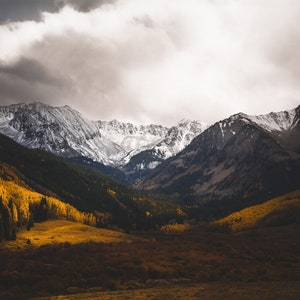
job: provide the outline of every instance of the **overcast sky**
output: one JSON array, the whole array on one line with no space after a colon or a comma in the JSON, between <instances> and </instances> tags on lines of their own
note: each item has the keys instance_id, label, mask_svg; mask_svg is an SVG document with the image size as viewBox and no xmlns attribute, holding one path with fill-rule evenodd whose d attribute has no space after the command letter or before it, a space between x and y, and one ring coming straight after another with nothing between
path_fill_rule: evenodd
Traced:
<instances>
[{"instance_id":1,"label":"overcast sky","mask_svg":"<svg viewBox=\"0 0 300 300\"><path fill-rule=\"evenodd\" d=\"M160 123L166 125L176 124L182 118L197 119L210 124L238 112L250 114L261 114L295 108L300 102L300 0L294 0L87 0L0 0L0 104L39 101L56 106L68 104L78 110L91 119L131 121L137 124Z\"/></svg>"}]
</instances>

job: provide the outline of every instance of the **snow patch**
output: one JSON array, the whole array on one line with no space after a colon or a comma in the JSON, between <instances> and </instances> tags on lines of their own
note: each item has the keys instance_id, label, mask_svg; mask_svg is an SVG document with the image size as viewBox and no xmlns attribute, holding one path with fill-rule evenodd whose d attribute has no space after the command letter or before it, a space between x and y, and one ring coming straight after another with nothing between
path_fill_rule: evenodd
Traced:
<instances>
[{"instance_id":1,"label":"snow patch","mask_svg":"<svg viewBox=\"0 0 300 300\"><path fill-rule=\"evenodd\" d=\"M154 161L150 163L149 162L148 167L149 169L153 169L157 167L161 162L157 161Z\"/></svg>"}]
</instances>

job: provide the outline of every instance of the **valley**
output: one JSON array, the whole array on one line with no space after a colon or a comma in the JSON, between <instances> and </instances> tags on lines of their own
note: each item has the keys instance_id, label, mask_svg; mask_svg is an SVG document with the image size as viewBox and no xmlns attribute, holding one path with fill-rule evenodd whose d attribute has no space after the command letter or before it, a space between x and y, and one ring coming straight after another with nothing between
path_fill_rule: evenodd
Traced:
<instances>
[{"instance_id":1,"label":"valley","mask_svg":"<svg viewBox=\"0 0 300 300\"><path fill-rule=\"evenodd\" d=\"M74 299L164 299L176 298L181 299L221 299L254 299L282 299L283 295L289 299L298 299L300 291L300 245L299 238L300 226L296 224L250 230L239 233L228 233L211 230L203 224L193 225L188 232L161 232L157 231L137 232L128 235L113 233L86 227L84 233L90 240L80 240L81 232L73 242L69 240L70 234L83 230L74 223L73 230L54 229L53 220L42 224L36 224L28 233L22 233L23 237L27 234L33 237L43 229L49 233L41 232L40 241L59 234L65 238L52 243L34 244L34 238L32 245L21 245L18 240L9 244L10 248L0 245L1 264L0 277L0 298L7 299ZM58 221L57 226L66 225L65 221ZM12 243L17 243L19 247L12 247Z\"/></svg>"},{"instance_id":2,"label":"valley","mask_svg":"<svg viewBox=\"0 0 300 300\"><path fill-rule=\"evenodd\" d=\"M114 120L110 122L92 122L70 107L53 107L40 103L0 106L0 167L0 299L221 299L284 299L298 299L300 294L300 217L300 155L299 151L300 107L288 111L257 116L250 116L240 113L220 121L205 129L199 121L182 121L176 127L166 128L160 125L138 126Z\"/></svg>"}]
</instances>

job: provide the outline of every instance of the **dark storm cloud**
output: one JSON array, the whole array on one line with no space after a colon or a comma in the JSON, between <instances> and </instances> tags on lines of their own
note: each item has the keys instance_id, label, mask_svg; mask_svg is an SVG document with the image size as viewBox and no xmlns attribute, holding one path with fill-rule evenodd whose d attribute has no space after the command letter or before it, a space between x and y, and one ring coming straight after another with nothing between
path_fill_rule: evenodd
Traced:
<instances>
[{"instance_id":1,"label":"dark storm cloud","mask_svg":"<svg viewBox=\"0 0 300 300\"><path fill-rule=\"evenodd\" d=\"M43 40L33 43L26 53L31 57L21 57L16 62L8 63L0 62L0 104L19 102L45 101L52 106L68 104L95 119L113 113L120 118L125 118L134 112L138 115L140 107L122 86L121 71L122 65L127 64L126 45L112 45L95 41L84 35L69 30L66 34L57 35L48 35Z\"/></svg>"},{"instance_id":2,"label":"dark storm cloud","mask_svg":"<svg viewBox=\"0 0 300 300\"><path fill-rule=\"evenodd\" d=\"M58 5L61 7L65 5L69 5L71 6L78 11L87 12L100 6L104 4L108 4L116 2L116 0L57 0Z\"/></svg>"},{"instance_id":3,"label":"dark storm cloud","mask_svg":"<svg viewBox=\"0 0 300 300\"><path fill-rule=\"evenodd\" d=\"M61 90L56 87L51 86L43 84L39 82L32 83L23 80L17 77L12 80L12 78L0 72L0 90L1 92L0 97L0 101L1 105L13 103L29 103L35 101L49 102L49 99L51 104L52 99L61 99L62 94Z\"/></svg>"},{"instance_id":4,"label":"dark storm cloud","mask_svg":"<svg viewBox=\"0 0 300 300\"><path fill-rule=\"evenodd\" d=\"M44 67L41 63L33 59L22 57L12 64L7 64L0 61L0 100L1 104L8 104L12 102L27 102L29 103L33 101L51 101L54 99L62 99L69 84L66 79L57 74L51 74L52 70Z\"/></svg>"},{"instance_id":5,"label":"dark storm cloud","mask_svg":"<svg viewBox=\"0 0 300 300\"><path fill-rule=\"evenodd\" d=\"M37 61L36 60L24 57L20 57L18 61L12 64L6 64L0 61L0 74L4 77L8 77L12 80L22 80L33 83L38 82L43 83L49 85L59 86L63 86L66 82L60 78L54 76L49 73L50 71Z\"/></svg>"},{"instance_id":6,"label":"dark storm cloud","mask_svg":"<svg viewBox=\"0 0 300 300\"><path fill-rule=\"evenodd\" d=\"M71 6L78 11L87 12L100 6L104 4L113 3L117 0L0 0L0 24L11 22L31 20L37 21L41 21L41 17L43 12L47 12L52 13L57 12L61 9L66 5L70 5Z\"/></svg>"},{"instance_id":7,"label":"dark storm cloud","mask_svg":"<svg viewBox=\"0 0 300 300\"><path fill-rule=\"evenodd\" d=\"M46 11L51 12L57 11L59 8L54 0L0 0L0 23L3 23L19 21L32 20L38 21L41 17L41 13Z\"/></svg>"}]
</instances>

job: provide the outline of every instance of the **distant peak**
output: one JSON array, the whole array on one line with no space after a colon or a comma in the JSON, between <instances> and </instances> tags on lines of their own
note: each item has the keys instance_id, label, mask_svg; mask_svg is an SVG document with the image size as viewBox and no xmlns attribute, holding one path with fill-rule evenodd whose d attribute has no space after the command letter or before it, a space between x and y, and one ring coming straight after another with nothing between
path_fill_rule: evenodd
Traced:
<instances>
[{"instance_id":1,"label":"distant peak","mask_svg":"<svg viewBox=\"0 0 300 300\"><path fill-rule=\"evenodd\" d=\"M230 121L235 121L242 120L246 121L244 120L250 121L249 117L250 116L242 112L239 112L239 113L232 115L227 119L219 121L219 122Z\"/></svg>"},{"instance_id":2,"label":"distant peak","mask_svg":"<svg viewBox=\"0 0 300 300\"><path fill-rule=\"evenodd\" d=\"M233 115L229 118L247 118L250 117L246 114L242 112L240 112L238 113Z\"/></svg>"},{"instance_id":3,"label":"distant peak","mask_svg":"<svg viewBox=\"0 0 300 300\"><path fill-rule=\"evenodd\" d=\"M235 121L237 120L249 123L250 122L257 125L265 130L270 131L281 131L290 129L293 124L293 122L295 115L295 110L286 110L288 111L273 112L267 113L269 114L259 115L248 115L244 113L240 113L233 115L229 118L223 121Z\"/></svg>"},{"instance_id":4,"label":"distant peak","mask_svg":"<svg viewBox=\"0 0 300 300\"><path fill-rule=\"evenodd\" d=\"M26 106L41 107L49 107L49 105L39 101L35 101L30 103Z\"/></svg>"},{"instance_id":5,"label":"distant peak","mask_svg":"<svg viewBox=\"0 0 300 300\"><path fill-rule=\"evenodd\" d=\"M181 125L191 123L191 120L186 118L182 118L178 123L178 125Z\"/></svg>"},{"instance_id":6,"label":"distant peak","mask_svg":"<svg viewBox=\"0 0 300 300\"><path fill-rule=\"evenodd\" d=\"M116 119L114 119L109 122L112 126L113 125L118 126L122 123Z\"/></svg>"},{"instance_id":7,"label":"distant peak","mask_svg":"<svg viewBox=\"0 0 300 300\"><path fill-rule=\"evenodd\" d=\"M241 117L246 118L248 117L248 115L242 112L240 112L237 114Z\"/></svg>"},{"instance_id":8,"label":"distant peak","mask_svg":"<svg viewBox=\"0 0 300 300\"><path fill-rule=\"evenodd\" d=\"M203 126L205 126L207 125L203 122L201 122L197 120L192 120L185 118L181 119L178 123L178 126L186 125L191 124L199 124Z\"/></svg>"}]
</instances>

